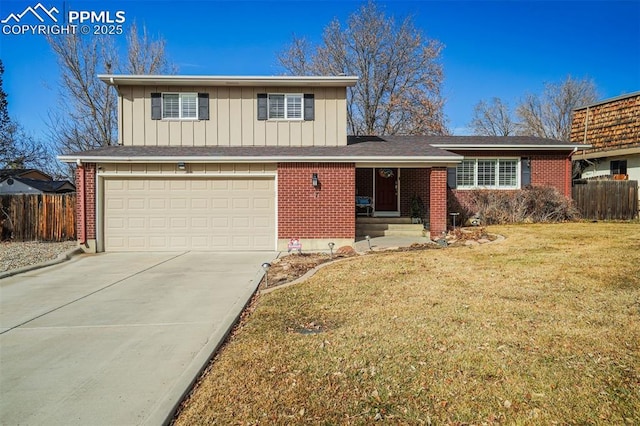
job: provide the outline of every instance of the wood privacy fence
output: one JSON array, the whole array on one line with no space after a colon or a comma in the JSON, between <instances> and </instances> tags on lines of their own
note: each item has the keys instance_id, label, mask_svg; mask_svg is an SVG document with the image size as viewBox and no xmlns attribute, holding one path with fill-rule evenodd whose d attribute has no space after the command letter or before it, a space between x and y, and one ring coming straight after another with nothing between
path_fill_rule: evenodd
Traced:
<instances>
[{"instance_id":1,"label":"wood privacy fence","mask_svg":"<svg viewBox=\"0 0 640 426\"><path fill-rule=\"evenodd\" d=\"M579 180L574 183L572 195L578 209L584 219L601 220L631 220L638 216L638 181L594 180Z\"/></svg>"},{"instance_id":2,"label":"wood privacy fence","mask_svg":"<svg viewBox=\"0 0 640 426\"><path fill-rule=\"evenodd\" d=\"M76 194L21 194L19 195L6 195L0 196L0 227L2 239L12 239L16 241L62 241L75 239L76 231L75 212Z\"/></svg>"}]
</instances>

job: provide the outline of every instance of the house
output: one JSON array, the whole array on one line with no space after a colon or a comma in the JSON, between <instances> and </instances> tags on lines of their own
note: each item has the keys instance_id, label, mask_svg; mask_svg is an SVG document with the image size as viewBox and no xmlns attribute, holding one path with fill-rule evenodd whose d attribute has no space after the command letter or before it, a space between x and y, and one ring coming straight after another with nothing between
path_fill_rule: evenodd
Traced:
<instances>
[{"instance_id":1,"label":"house","mask_svg":"<svg viewBox=\"0 0 640 426\"><path fill-rule=\"evenodd\" d=\"M640 91L608 99L578 108L573 111L571 134L571 142L591 144L591 148L579 151L573 159L578 162L582 178L587 179L599 178L604 179L616 179L640 181Z\"/></svg>"},{"instance_id":2,"label":"house","mask_svg":"<svg viewBox=\"0 0 640 426\"><path fill-rule=\"evenodd\" d=\"M54 180L47 174L35 169L2 169L0 172L0 195L17 194L33 194L56 193L66 193L75 191L75 186L70 182L66 180Z\"/></svg>"},{"instance_id":3,"label":"house","mask_svg":"<svg viewBox=\"0 0 640 426\"><path fill-rule=\"evenodd\" d=\"M60 160L77 164L79 242L89 251L182 250L286 250L290 239L300 239L305 250L327 249L329 241L338 246L354 244L356 228L356 197L371 197L370 215L387 220L409 217L413 198L419 197L424 206L423 218L433 239L447 230L447 169L457 170L457 190L462 191L474 187L520 188L528 183L555 185L567 194L569 157L577 145L533 138L423 137L347 136L347 89L359 81L355 76L260 77L99 75L100 79L118 90L119 145L59 156Z\"/></svg>"}]
</instances>

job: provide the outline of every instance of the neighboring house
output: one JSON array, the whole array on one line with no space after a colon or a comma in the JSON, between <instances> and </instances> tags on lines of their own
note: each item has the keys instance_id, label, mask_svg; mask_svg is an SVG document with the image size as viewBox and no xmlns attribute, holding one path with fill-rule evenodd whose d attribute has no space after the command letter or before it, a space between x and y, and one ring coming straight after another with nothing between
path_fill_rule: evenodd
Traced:
<instances>
[{"instance_id":1,"label":"neighboring house","mask_svg":"<svg viewBox=\"0 0 640 426\"><path fill-rule=\"evenodd\" d=\"M34 194L75 192L75 186L67 180L54 181L49 175L35 169L2 169L0 172L0 195L17 194Z\"/></svg>"},{"instance_id":2,"label":"neighboring house","mask_svg":"<svg viewBox=\"0 0 640 426\"><path fill-rule=\"evenodd\" d=\"M447 169L457 170L457 185L460 190L479 187L517 189L529 184L555 186L568 196L570 155L579 145L534 138L429 137L425 136L389 137L364 136L348 137L346 91L357 83L357 76L307 77L124 76L102 75L98 78L118 89L119 145L64 155L59 159L77 164L79 242L89 251L179 250L285 250L292 237L300 239L305 250L327 249L329 241L339 246L352 244L356 236L356 198L369 197L374 201L368 213L378 217L409 217L413 197L419 197L424 205L424 218L433 239L447 230Z\"/></svg>"},{"instance_id":3,"label":"neighboring house","mask_svg":"<svg viewBox=\"0 0 640 426\"><path fill-rule=\"evenodd\" d=\"M582 178L602 178L630 180L640 181L640 91L629 94L608 99L578 108L573 111L571 138L572 142L590 144L591 148L579 152L574 155L574 161L579 161Z\"/></svg>"}]
</instances>

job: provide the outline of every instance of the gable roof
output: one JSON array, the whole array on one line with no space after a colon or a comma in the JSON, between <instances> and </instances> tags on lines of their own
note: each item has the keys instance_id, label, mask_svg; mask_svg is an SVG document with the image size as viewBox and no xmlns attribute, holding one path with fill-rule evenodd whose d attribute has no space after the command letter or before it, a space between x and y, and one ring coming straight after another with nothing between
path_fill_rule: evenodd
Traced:
<instances>
[{"instance_id":1,"label":"gable roof","mask_svg":"<svg viewBox=\"0 0 640 426\"><path fill-rule=\"evenodd\" d=\"M49 175L39 170L31 168L28 169L22 168L18 169L0 169L0 180L3 180L8 177L19 177L24 176L30 174L38 174L43 176L48 180L53 179Z\"/></svg>"},{"instance_id":2,"label":"gable roof","mask_svg":"<svg viewBox=\"0 0 640 426\"><path fill-rule=\"evenodd\" d=\"M49 181L25 178L15 178L25 184L46 193L70 192L75 191L75 186L70 182L66 180L56 181L53 180Z\"/></svg>"}]
</instances>

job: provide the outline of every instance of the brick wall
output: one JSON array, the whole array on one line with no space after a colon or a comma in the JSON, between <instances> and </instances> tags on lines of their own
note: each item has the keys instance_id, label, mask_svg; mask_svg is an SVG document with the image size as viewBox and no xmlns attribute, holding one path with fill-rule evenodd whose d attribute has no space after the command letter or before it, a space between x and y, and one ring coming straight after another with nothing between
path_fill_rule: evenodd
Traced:
<instances>
[{"instance_id":1,"label":"brick wall","mask_svg":"<svg viewBox=\"0 0 640 426\"><path fill-rule=\"evenodd\" d=\"M400 170L400 210L401 216L410 216L411 212L411 200L415 194L421 199L423 204L425 217L422 219L428 219L430 192L430 169L409 168Z\"/></svg>"},{"instance_id":2,"label":"brick wall","mask_svg":"<svg viewBox=\"0 0 640 426\"><path fill-rule=\"evenodd\" d=\"M348 164L334 163L279 163L278 168L278 238L285 239L296 237L304 239L337 238L355 238L355 166L352 162ZM320 184L320 189L315 189L312 185L312 173L317 173Z\"/></svg>"},{"instance_id":3,"label":"brick wall","mask_svg":"<svg viewBox=\"0 0 640 426\"><path fill-rule=\"evenodd\" d=\"M92 163L86 163L76 168L76 184L77 188L76 209L77 232L78 240L82 240L83 234L89 240L95 240L96 236L96 165ZM82 207L84 203L85 220L82 219ZM86 235L83 231L86 225Z\"/></svg>"},{"instance_id":4,"label":"brick wall","mask_svg":"<svg viewBox=\"0 0 640 426\"><path fill-rule=\"evenodd\" d=\"M518 151L514 152L510 151L451 151L469 158L473 158L488 157L493 158L510 157L529 158L531 162L531 182L532 186L550 186L554 187L561 193L567 197L571 197L571 160L569 156L571 151L562 152L554 151ZM464 192L464 190L456 190L454 193Z\"/></svg>"},{"instance_id":5,"label":"brick wall","mask_svg":"<svg viewBox=\"0 0 640 426\"><path fill-rule=\"evenodd\" d=\"M640 93L629 97L574 111L572 119L571 142L581 143L585 142L594 146L586 153L613 149L629 148L640 146ZM586 139L585 136L585 126L586 128Z\"/></svg>"},{"instance_id":6,"label":"brick wall","mask_svg":"<svg viewBox=\"0 0 640 426\"><path fill-rule=\"evenodd\" d=\"M356 173L356 195L374 197L373 188L373 168L358 168L355 173Z\"/></svg>"},{"instance_id":7,"label":"brick wall","mask_svg":"<svg viewBox=\"0 0 640 426\"><path fill-rule=\"evenodd\" d=\"M430 234L432 239L436 239L444 232L446 232L447 226L447 169L443 167L435 167L430 170L429 179L430 183L431 195L429 202Z\"/></svg>"}]
</instances>

